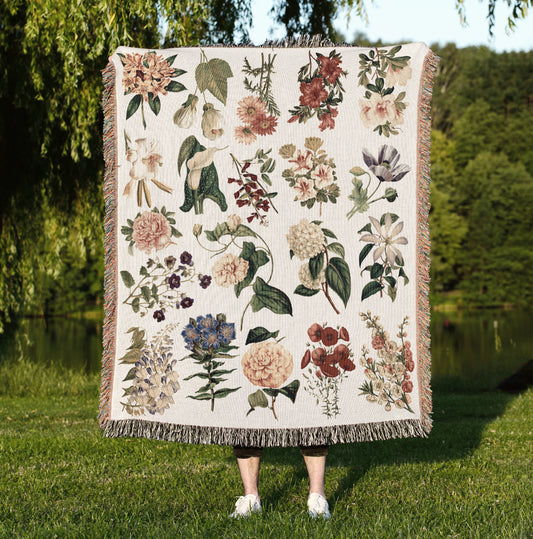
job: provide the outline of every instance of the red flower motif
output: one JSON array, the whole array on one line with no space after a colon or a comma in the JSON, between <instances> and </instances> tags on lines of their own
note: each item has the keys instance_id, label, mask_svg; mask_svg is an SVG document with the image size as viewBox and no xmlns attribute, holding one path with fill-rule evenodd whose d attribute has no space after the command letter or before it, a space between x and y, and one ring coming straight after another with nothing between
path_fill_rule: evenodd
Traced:
<instances>
[{"instance_id":1,"label":"red flower motif","mask_svg":"<svg viewBox=\"0 0 533 539\"><path fill-rule=\"evenodd\" d=\"M340 66L341 62L340 58L335 57L331 58L324 56L317 55L317 59L320 64L319 72L330 84L334 84L342 73L343 71Z\"/></svg>"},{"instance_id":2,"label":"red flower motif","mask_svg":"<svg viewBox=\"0 0 533 539\"><path fill-rule=\"evenodd\" d=\"M251 124L251 128L253 132L261 136L274 134L275 128L277 124L277 118L272 115L257 114L254 118Z\"/></svg>"},{"instance_id":3,"label":"red flower motif","mask_svg":"<svg viewBox=\"0 0 533 539\"><path fill-rule=\"evenodd\" d=\"M324 86L323 79L320 77L316 77L309 82L311 83L301 82L300 89L301 95L299 99L301 105L310 107L311 108L316 108L320 107L321 103L327 99L328 93Z\"/></svg>"},{"instance_id":4,"label":"red flower motif","mask_svg":"<svg viewBox=\"0 0 533 539\"><path fill-rule=\"evenodd\" d=\"M337 344L338 338L338 331L331 327L326 327L323 331L321 335L321 339L323 344L326 346L333 346Z\"/></svg>"},{"instance_id":5,"label":"red flower motif","mask_svg":"<svg viewBox=\"0 0 533 539\"><path fill-rule=\"evenodd\" d=\"M406 380L401 384L402 389L405 393L409 393L413 391L413 384L410 380Z\"/></svg>"},{"instance_id":6,"label":"red flower motif","mask_svg":"<svg viewBox=\"0 0 533 539\"><path fill-rule=\"evenodd\" d=\"M311 356L313 363L318 366L322 366L324 364L326 355L326 351L322 348L318 348L314 350L313 349Z\"/></svg>"},{"instance_id":7,"label":"red flower motif","mask_svg":"<svg viewBox=\"0 0 533 539\"><path fill-rule=\"evenodd\" d=\"M349 341L349 334L346 328L342 326L339 332L339 338L346 341Z\"/></svg>"},{"instance_id":8,"label":"red flower motif","mask_svg":"<svg viewBox=\"0 0 533 539\"><path fill-rule=\"evenodd\" d=\"M311 356L311 354L309 350L306 350L301 362L301 368L304 369L309 364Z\"/></svg>"},{"instance_id":9,"label":"red flower motif","mask_svg":"<svg viewBox=\"0 0 533 539\"><path fill-rule=\"evenodd\" d=\"M328 377L333 378L339 375L340 373L339 369L333 365L325 364L320 367L320 368L323 374Z\"/></svg>"},{"instance_id":10,"label":"red flower motif","mask_svg":"<svg viewBox=\"0 0 533 539\"><path fill-rule=\"evenodd\" d=\"M322 131L326 129L333 129L335 126L335 122L334 118L338 115L338 111L336 108L332 108L328 106L329 113L325 113L321 116L321 120L318 128Z\"/></svg>"},{"instance_id":11,"label":"red flower motif","mask_svg":"<svg viewBox=\"0 0 533 539\"><path fill-rule=\"evenodd\" d=\"M321 337L321 333L323 328L317 323L315 323L311 325L307 331L309 337L312 342L316 342L320 341Z\"/></svg>"},{"instance_id":12,"label":"red flower motif","mask_svg":"<svg viewBox=\"0 0 533 539\"><path fill-rule=\"evenodd\" d=\"M408 371L412 372L414 370L415 364L413 360L410 360L406 361L405 365Z\"/></svg>"},{"instance_id":13,"label":"red flower motif","mask_svg":"<svg viewBox=\"0 0 533 539\"><path fill-rule=\"evenodd\" d=\"M350 351L348 347L344 344L340 344L335 347L334 353L338 354L339 360L339 366L347 371L351 371L355 369L355 365L350 358Z\"/></svg>"},{"instance_id":14,"label":"red flower motif","mask_svg":"<svg viewBox=\"0 0 533 539\"><path fill-rule=\"evenodd\" d=\"M383 347L385 342L383 337L379 335L376 335L372 340L372 347L376 350L381 350Z\"/></svg>"}]
</instances>

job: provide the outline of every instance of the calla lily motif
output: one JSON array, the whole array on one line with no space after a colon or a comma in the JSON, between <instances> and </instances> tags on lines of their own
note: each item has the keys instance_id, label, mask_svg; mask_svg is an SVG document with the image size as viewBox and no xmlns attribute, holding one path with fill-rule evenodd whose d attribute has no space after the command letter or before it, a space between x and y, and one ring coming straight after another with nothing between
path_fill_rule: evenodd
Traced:
<instances>
[{"instance_id":1,"label":"calla lily motif","mask_svg":"<svg viewBox=\"0 0 533 539\"><path fill-rule=\"evenodd\" d=\"M212 164L216 152L227 148L227 146L223 148L211 148L198 152L186 162L189 172L187 180L189 187L193 190L197 190L199 186L202 170L206 167Z\"/></svg>"}]
</instances>

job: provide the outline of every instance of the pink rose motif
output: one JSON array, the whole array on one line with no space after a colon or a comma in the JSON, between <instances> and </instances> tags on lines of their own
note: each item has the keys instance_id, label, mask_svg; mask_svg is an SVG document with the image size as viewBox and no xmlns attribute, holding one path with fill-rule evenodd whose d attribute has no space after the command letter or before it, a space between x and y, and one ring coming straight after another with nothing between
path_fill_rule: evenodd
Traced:
<instances>
[{"instance_id":1,"label":"pink rose motif","mask_svg":"<svg viewBox=\"0 0 533 539\"><path fill-rule=\"evenodd\" d=\"M253 343L243 356L241 362L244 374L249 380L253 384L260 387L273 388L278 388L288 379L292 372L293 368L293 359L291 353L280 344L274 341Z\"/></svg>"},{"instance_id":2,"label":"pink rose motif","mask_svg":"<svg viewBox=\"0 0 533 539\"><path fill-rule=\"evenodd\" d=\"M171 241L171 237L172 233L170 225L166 217L162 214L158 212L145 211L140 216L136 218L133 224L133 231L132 238L138 249L148 254L154 249L160 250L166 247Z\"/></svg>"}]
</instances>

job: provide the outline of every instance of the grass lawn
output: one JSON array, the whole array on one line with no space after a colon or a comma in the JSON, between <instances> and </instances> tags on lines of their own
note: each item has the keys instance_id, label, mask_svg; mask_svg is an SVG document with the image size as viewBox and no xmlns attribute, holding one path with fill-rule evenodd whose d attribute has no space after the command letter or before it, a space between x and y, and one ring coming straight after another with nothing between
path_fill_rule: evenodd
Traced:
<instances>
[{"instance_id":1,"label":"grass lawn","mask_svg":"<svg viewBox=\"0 0 533 539\"><path fill-rule=\"evenodd\" d=\"M305 512L307 477L299 450L290 447L265 450L261 473L262 514L240 522L227 518L242 487L230 447L198 446L138 439L104 439L96 422L97 398L94 383L89 391L74 395L53 396L31 395L15 397L0 393L0 537L154 537L358 537L388 538L397 537L525 538L533 536L533 446L533 389L516 397L496 392L479 392L468 394L434 394L434 428L429 438L341 445L330 447L326 484L332 515L331 521L312 521Z\"/></svg>"}]
</instances>

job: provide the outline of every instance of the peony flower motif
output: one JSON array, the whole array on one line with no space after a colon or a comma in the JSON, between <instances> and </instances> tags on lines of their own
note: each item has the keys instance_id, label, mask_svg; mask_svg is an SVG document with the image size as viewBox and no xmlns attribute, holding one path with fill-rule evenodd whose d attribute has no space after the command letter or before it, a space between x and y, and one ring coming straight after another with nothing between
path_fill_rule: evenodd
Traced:
<instances>
[{"instance_id":1,"label":"peony flower motif","mask_svg":"<svg viewBox=\"0 0 533 539\"><path fill-rule=\"evenodd\" d=\"M300 268L298 274L301 284L310 289L320 289L323 282L325 282L325 268L321 271L316 279L312 278L308 263L304 263Z\"/></svg>"},{"instance_id":2,"label":"peony flower motif","mask_svg":"<svg viewBox=\"0 0 533 539\"><path fill-rule=\"evenodd\" d=\"M312 154L309 150L304 153L300 150L297 150L296 156L292 159L288 159L290 163L296 163L291 169L294 174L305 174L312 169L313 165L312 160Z\"/></svg>"},{"instance_id":3,"label":"peony flower motif","mask_svg":"<svg viewBox=\"0 0 533 539\"><path fill-rule=\"evenodd\" d=\"M189 94L187 101L183 103L175 114L173 120L176 125L181 128L190 128L193 122L194 118L196 114L196 109L199 98L193 94Z\"/></svg>"},{"instance_id":4,"label":"peony flower motif","mask_svg":"<svg viewBox=\"0 0 533 539\"><path fill-rule=\"evenodd\" d=\"M255 96L247 96L238 102L237 115L246 125L250 125L255 120L258 115L266 115L266 109L264 103Z\"/></svg>"},{"instance_id":5,"label":"peony flower motif","mask_svg":"<svg viewBox=\"0 0 533 539\"><path fill-rule=\"evenodd\" d=\"M328 96L328 92L324 87L324 83L322 77L314 77L310 83L302 82L300 84L300 90L301 94L299 100L301 105L315 109L320 107L321 103L326 100Z\"/></svg>"},{"instance_id":6,"label":"peony flower motif","mask_svg":"<svg viewBox=\"0 0 533 539\"><path fill-rule=\"evenodd\" d=\"M300 260L311 258L319 253L323 250L325 239L324 234L319 226L302 218L298 225L293 225L289 228L289 232L286 236L290 248Z\"/></svg>"},{"instance_id":7,"label":"peony flower motif","mask_svg":"<svg viewBox=\"0 0 533 539\"><path fill-rule=\"evenodd\" d=\"M395 69L392 65L389 65L386 72L385 81L386 85L390 87L398 85L405 86L412 75L412 69L410 66L410 60L408 60L406 66L402 68Z\"/></svg>"},{"instance_id":8,"label":"peony flower motif","mask_svg":"<svg viewBox=\"0 0 533 539\"><path fill-rule=\"evenodd\" d=\"M384 145L380 147L377 159L367 150L363 148L363 160L368 167L381 182L395 182L401 179L411 170L409 166L405 164L398 164L400 157L399 151L389 145Z\"/></svg>"},{"instance_id":9,"label":"peony flower motif","mask_svg":"<svg viewBox=\"0 0 533 539\"><path fill-rule=\"evenodd\" d=\"M319 188L324 188L333 183L334 179L332 167L324 164L319 164L311 174L312 179L315 180L315 186Z\"/></svg>"},{"instance_id":10,"label":"peony flower motif","mask_svg":"<svg viewBox=\"0 0 533 539\"><path fill-rule=\"evenodd\" d=\"M241 217L235 214L231 214L233 215L228 216L227 221L228 228L230 232L234 232L238 227L241 223L242 221Z\"/></svg>"},{"instance_id":11,"label":"peony flower motif","mask_svg":"<svg viewBox=\"0 0 533 539\"><path fill-rule=\"evenodd\" d=\"M262 342L252 344L243 356L241 363L244 375L248 378L251 383L259 387L274 388L278 388L288 379L292 372L293 368L293 359L291 353L280 344L274 341Z\"/></svg>"},{"instance_id":12,"label":"peony flower motif","mask_svg":"<svg viewBox=\"0 0 533 539\"><path fill-rule=\"evenodd\" d=\"M295 200L304 201L316 197L316 191L312 180L300 177L296 182L293 187L296 192Z\"/></svg>"},{"instance_id":13,"label":"peony flower motif","mask_svg":"<svg viewBox=\"0 0 533 539\"><path fill-rule=\"evenodd\" d=\"M216 283L220 286L228 288L242 281L246 276L248 270L249 262L231 253L227 253L217 261L213 266L211 272Z\"/></svg>"},{"instance_id":14,"label":"peony flower motif","mask_svg":"<svg viewBox=\"0 0 533 539\"><path fill-rule=\"evenodd\" d=\"M337 57L330 58L326 56L317 55L317 59L320 65L319 72L322 77L327 80L330 84L334 84L343 72L342 68L340 67L341 59Z\"/></svg>"},{"instance_id":15,"label":"peony flower motif","mask_svg":"<svg viewBox=\"0 0 533 539\"><path fill-rule=\"evenodd\" d=\"M393 125L398 125L403 123L404 119L401 111L397 109L394 101L394 97L390 94L384 97L377 94L373 93L369 99L360 100L359 102L361 110L361 118L365 127L369 128L385 124L389 122Z\"/></svg>"},{"instance_id":16,"label":"peony flower motif","mask_svg":"<svg viewBox=\"0 0 533 539\"><path fill-rule=\"evenodd\" d=\"M223 120L222 114L214 108L214 105L210 103L206 103L203 108L203 114L201 124L203 135L210 140L214 140L223 134L222 124Z\"/></svg>"},{"instance_id":17,"label":"peony flower motif","mask_svg":"<svg viewBox=\"0 0 533 539\"><path fill-rule=\"evenodd\" d=\"M168 246L171 241L172 232L170 224L165 216L158 212L146 211L136 218L133 224L133 231L132 238L138 249L149 255L153 249L160 250Z\"/></svg>"},{"instance_id":18,"label":"peony flower motif","mask_svg":"<svg viewBox=\"0 0 533 539\"><path fill-rule=\"evenodd\" d=\"M235 128L235 138L238 142L246 144L250 144L256 140L257 138L256 134L254 133L249 125L242 125L244 126L239 126Z\"/></svg>"},{"instance_id":19,"label":"peony flower motif","mask_svg":"<svg viewBox=\"0 0 533 539\"><path fill-rule=\"evenodd\" d=\"M395 264L396 257L403 262L403 257L400 251L395 245L404 245L408 243L407 238L403 237L393 238L403 230L403 222L398 223L391 229L393 224L391 214L387 212L383 227L378 220L373 217L369 217L372 224L376 232L375 234L363 234L359 241L374 243L377 247L373 252L374 264L383 254L386 260L391 266Z\"/></svg>"}]
</instances>

